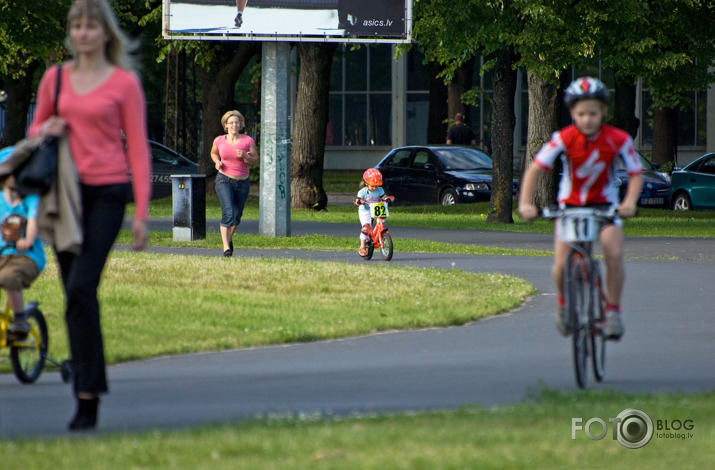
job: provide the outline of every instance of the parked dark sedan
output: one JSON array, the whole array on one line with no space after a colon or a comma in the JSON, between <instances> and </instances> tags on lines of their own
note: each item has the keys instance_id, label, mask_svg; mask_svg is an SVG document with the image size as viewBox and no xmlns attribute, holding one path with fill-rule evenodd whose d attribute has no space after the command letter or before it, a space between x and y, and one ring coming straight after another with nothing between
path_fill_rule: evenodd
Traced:
<instances>
[{"instance_id":1,"label":"parked dark sedan","mask_svg":"<svg viewBox=\"0 0 715 470\"><path fill-rule=\"evenodd\" d=\"M168 147L154 141L149 141L151 155L152 185L152 200L172 196L172 174L200 174L198 164ZM128 197L130 202L133 201L133 193L130 187Z\"/></svg>"},{"instance_id":2,"label":"parked dark sedan","mask_svg":"<svg viewBox=\"0 0 715 470\"><path fill-rule=\"evenodd\" d=\"M715 153L710 153L700 157L694 161L682 168L674 171L671 176L671 193L672 208L675 210L715 210Z\"/></svg>"},{"instance_id":3,"label":"parked dark sedan","mask_svg":"<svg viewBox=\"0 0 715 470\"><path fill-rule=\"evenodd\" d=\"M396 202L408 204L435 204L450 205L458 203L471 203L490 199L492 184L492 160L487 154L474 148L455 146L407 146L393 149L376 167L382 172L384 189L388 194L396 196ZM517 183L515 179L513 189L515 194Z\"/></svg>"},{"instance_id":4,"label":"parked dark sedan","mask_svg":"<svg viewBox=\"0 0 715 470\"><path fill-rule=\"evenodd\" d=\"M172 187L171 174L199 174L199 165L173 150L157 142L149 141L150 145L152 162L152 199L167 197L172 196Z\"/></svg>"},{"instance_id":5,"label":"parked dark sedan","mask_svg":"<svg viewBox=\"0 0 715 470\"><path fill-rule=\"evenodd\" d=\"M639 160L643 169L643 188L637 204L642 207L670 208L670 183L667 177L662 173L658 172L658 167L644 156L639 153ZM629 178L621 159L618 160L617 176L621 182L620 191L620 199L623 199L627 190Z\"/></svg>"}]
</instances>

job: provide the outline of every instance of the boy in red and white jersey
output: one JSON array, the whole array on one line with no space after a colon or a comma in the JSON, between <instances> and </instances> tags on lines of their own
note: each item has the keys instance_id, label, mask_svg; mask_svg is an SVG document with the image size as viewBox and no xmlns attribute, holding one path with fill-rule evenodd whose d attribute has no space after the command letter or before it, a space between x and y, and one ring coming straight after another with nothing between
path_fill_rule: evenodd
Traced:
<instances>
[{"instance_id":1,"label":"boy in red and white jersey","mask_svg":"<svg viewBox=\"0 0 715 470\"><path fill-rule=\"evenodd\" d=\"M623 327L620 315L620 302L625 276L623 265L623 246L624 238L621 218L634 217L643 183L641 167L631 138L626 132L603 123L607 112L606 100L608 93L602 82L590 77L582 77L571 83L564 93L564 99L574 123L553 134L551 140L535 155L533 164L528 168L523 177L518 210L523 219L529 221L538 216L538 210L531 201L540 175L552 169L556 159L560 156L563 163L563 171L558 194L560 207L602 205L618 207L618 216L602 228L599 238L603 251L606 267L606 279L608 303L606 309L606 337L618 340L623 334ZM563 271L569 245L559 239L556 232L552 274L557 292L557 329L564 335L568 333L563 317L564 301ZM617 201L619 193L615 171L618 158L622 159L630 178L627 192L622 202Z\"/></svg>"}]
</instances>

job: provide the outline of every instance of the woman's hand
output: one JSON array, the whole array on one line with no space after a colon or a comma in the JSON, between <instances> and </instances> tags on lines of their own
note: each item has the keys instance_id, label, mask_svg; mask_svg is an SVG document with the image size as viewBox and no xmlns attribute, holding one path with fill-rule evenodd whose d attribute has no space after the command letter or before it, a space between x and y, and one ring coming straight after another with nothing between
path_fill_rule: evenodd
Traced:
<instances>
[{"instance_id":1,"label":"woman's hand","mask_svg":"<svg viewBox=\"0 0 715 470\"><path fill-rule=\"evenodd\" d=\"M40 131L40 136L44 138L44 137L51 136L60 137L65 134L66 124L65 120L58 116L54 115L48 118L42 125Z\"/></svg>"},{"instance_id":2,"label":"woman's hand","mask_svg":"<svg viewBox=\"0 0 715 470\"><path fill-rule=\"evenodd\" d=\"M236 152L237 158L242 159L246 163L248 163L248 160L251 155L250 152L245 152L241 150L237 149Z\"/></svg>"},{"instance_id":3,"label":"woman's hand","mask_svg":"<svg viewBox=\"0 0 715 470\"><path fill-rule=\"evenodd\" d=\"M134 219L132 223L133 247L134 251L139 251L143 250L146 246L148 235L146 221Z\"/></svg>"},{"instance_id":4,"label":"woman's hand","mask_svg":"<svg viewBox=\"0 0 715 470\"><path fill-rule=\"evenodd\" d=\"M220 170L222 164L221 161L217 161L216 163L215 161L215 168L217 171Z\"/></svg>"}]
</instances>

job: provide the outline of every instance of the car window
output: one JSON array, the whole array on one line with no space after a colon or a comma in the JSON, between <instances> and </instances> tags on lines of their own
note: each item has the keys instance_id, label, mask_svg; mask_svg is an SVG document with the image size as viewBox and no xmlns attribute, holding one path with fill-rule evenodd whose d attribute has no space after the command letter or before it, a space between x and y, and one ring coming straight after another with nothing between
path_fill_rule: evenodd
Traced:
<instances>
[{"instance_id":1,"label":"car window","mask_svg":"<svg viewBox=\"0 0 715 470\"><path fill-rule=\"evenodd\" d=\"M644 170L654 170L653 165L642 155L638 153L637 155L639 163ZM624 162L622 158L616 158L616 166L617 170L622 171L626 171Z\"/></svg>"},{"instance_id":2,"label":"car window","mask_svg":"<svg viewBox=\"0 0 715 470\"><path fill-rule=\"evenodd\" d=\"M446 171L465 170L492 170L492 159L485 154L477 150L459 147L446 147L435 150Z\"/></svg>"},{"instance_id":3,"label":"car window","mask_svg":"<svg viewBox=\"0 0 715 470\"><path fill-rule=\"evenodd\" d=\"M412 151L408 149L404 149L396 152L384 163L384 166L389 167L395 167L395 168L408 166L409 158Z\"/></svg>"},{"instance_id":4,"label":"car window","mask_svg":"<svg viewBox=\"0 0 715 470\"><path fill-rule=\"evenodd\" d=\"M152 146L151 150L152 158L155 163L160 163L172 165L178 165L176 158L170 153L161 148Z\"/></svg>"},{"instance_id":5,"label":"car window","mask_svg":"<svg viewBox=\"0 0 715 470\"><path fill-rule=\"evenodd\" d=\"M412 168L424 169L425 164L431 163L434 164L434 161L428 151L424 150L420 150L415 153L415 156L411 165Z\"/></svg>"},{"instance_id":6,"label":"car window","mask_svg":"<svg viewBox=\"0 0 715 470\"><path fill-rule=\"evenodd\" d=\"M702 162L699 171L703 173L715 175L715 157L712 157Z\"/></svg>"}]
</instances>

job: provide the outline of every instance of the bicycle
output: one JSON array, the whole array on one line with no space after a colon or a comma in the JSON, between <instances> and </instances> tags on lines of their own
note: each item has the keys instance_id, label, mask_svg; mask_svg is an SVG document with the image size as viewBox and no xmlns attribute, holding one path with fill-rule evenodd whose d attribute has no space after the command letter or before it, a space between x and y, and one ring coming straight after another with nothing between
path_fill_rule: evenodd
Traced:
<instances>
[{"instance_id":1,"label":"bicycle","mask_svg":"<svg viewBox=\"0 0 715 470\"><path fill-rule=\"evenodd\" d=\"M0 348L9 348L9 357L14 374L20 382L28 384L37 380L42 372L47 358L48 342L48 332L45 319L36 302L30 302L26 305L25 316L31 328L26 337L20 337L9 332L9 326L14 316L10 303L6 302L5 310L0 312Z\"/></svg>"},{"instance_id":2,"label":"bicycle","mask_svg":"<svg viewBox=\"0 0 715 470\"><path fill-rule=\"evenodd\" d=\"M43 372L46 361L60 368L61 379L65 383L69 383L73 373L71 360L57 361L48 355L49 340L47 324L44 315L40 309L37 301L28 302L25 307L25 318L30 325L30 332L24 337L20 337L9 332L9 327L14 317L14 313L8 300L4 309L0 311L0 349L9 348L8 356L15 376L22 384L30 384L36 381ZM0 363L8 360L0 358Z\"/></svg>"},{"instance_id":3,"label":"bicycle","mask_svg":"<svg viewBox=\"0 0 715 470\"><path fill-rule=\"evenodd\" d=\"M587 380L587 357L591 356L595 381L602 382L605 375L605 352L606 338L604 330L606 298L600 262L592 256L593 242L598 240L601 227L616 216L615 207L605 210L589 207L571 207L563 209L544 208L541 215L546 219L557 219L560 239L568 243L570 247L566 260L564 271L565 301L564 320L572 337L574 367L577 385L581 388L585 388Z\"/></svg>"},{"instance_id":4,"label":"bicycle","mask_svg":"<svg viewBox=\"0 0 715 470\"><path fill-rule=\"evenodd\" d=\"M388 197L386 200L378 202L368 203L372 219L370 232L365 234L369 237L366 243L366 254L361 256L366 260L371 260L375 247L379 248L382 256L385 261L391 261L394 249L392 239L388 229L385 225L385 219L389 217L388 204L394 200L394 197ZM365 199L360 199L360 204L366 204Z\"/></svg>"}]
</instances>

